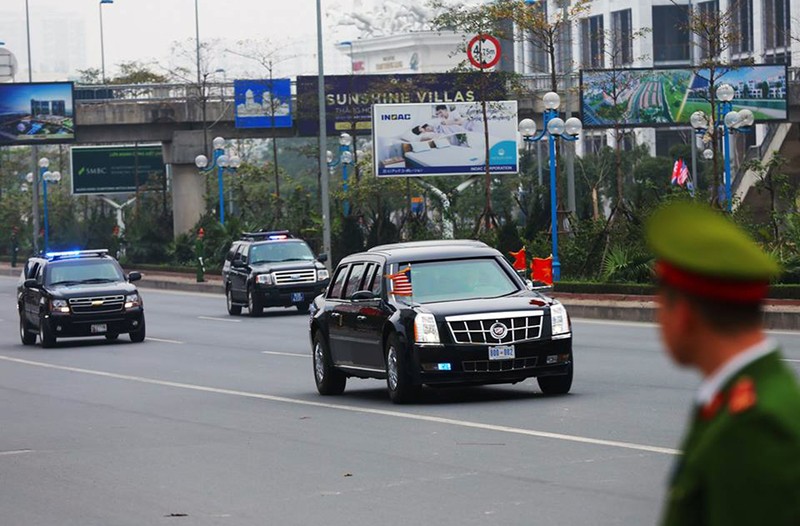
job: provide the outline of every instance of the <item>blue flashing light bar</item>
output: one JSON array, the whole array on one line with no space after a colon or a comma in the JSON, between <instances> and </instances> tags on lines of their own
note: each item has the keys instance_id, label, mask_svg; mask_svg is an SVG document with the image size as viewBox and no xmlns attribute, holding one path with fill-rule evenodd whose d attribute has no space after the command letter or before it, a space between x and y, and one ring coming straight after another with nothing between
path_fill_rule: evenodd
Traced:
<instances>
[{"instance_id":1,"label":"blue flashing light bar","mask_svg":"<svg viewBox=\"0 0 800 526\"><path fill-rule=\"evenodd\" d=\"M99 257L108 254L108 249L93 249L89 250L76 250L64 251L48 252L44 254L45 258L52 261L62 259L88 257Z\"/></svg>"}]
</instances>

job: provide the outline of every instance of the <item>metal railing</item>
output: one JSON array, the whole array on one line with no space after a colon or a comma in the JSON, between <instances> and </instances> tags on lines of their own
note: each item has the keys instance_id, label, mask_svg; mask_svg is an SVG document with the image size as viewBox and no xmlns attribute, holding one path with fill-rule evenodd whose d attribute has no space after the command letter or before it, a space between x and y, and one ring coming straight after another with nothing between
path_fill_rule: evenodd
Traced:
<instances>
[{"instance_id":1,"label":"metal railing","mask_svg":"<svg viewBox=\"0 0 800 526\"><path fill-rule=\"evenodd\" d=\"M76 102L83 104L125 102L171 102L198 101L204 98L208 101L231 101L234 96L233 82L224 83L188 84L143 84L121 85L86 85L76 84L74 89Z\"/></svg>"}]
</instances>

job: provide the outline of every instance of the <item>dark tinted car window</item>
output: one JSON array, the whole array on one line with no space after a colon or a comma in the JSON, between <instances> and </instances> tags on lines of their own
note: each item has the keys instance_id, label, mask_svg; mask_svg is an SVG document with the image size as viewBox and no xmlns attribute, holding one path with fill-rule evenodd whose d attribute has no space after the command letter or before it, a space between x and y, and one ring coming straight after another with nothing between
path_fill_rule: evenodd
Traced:
<instances>
[{"instance_id":1,"label":"dark tinted car window","mask_svg":"<svg viewBox=\"0 0 800 526\"><path fill-rule=\"evenodd\" d=\"M373 275L369 284L369 288L376 296L380 294L382 290L383 274L383 269L380 265L376 265L375 273Z\"/></svg>"},{"instance_id":2,"label":"dark tinted car window","mask_svg":"<svg viewBox=\"0 0 800 526\"><path fill-rule=\"evenodd\" d=\"M251 252L251 264L262 262L307 261L314 261L314 256L307 244L302 242L284 242L280 243L268 243L253 245Z\"/></svg>"},{"instance_id":3,"label":"dark tinted car window","mask_svg":"<svg viewBox=\"0 0 800 526\"><path fill-rule=\"evenodd\" d=\"M329 290L327 297L336 299L340 297L342 291L345 278L347 274L348 266L346 265L341 265L338 269Z\"/></svg>"},{"instance_id":4,"label":"dark tinted car window","mask_svg":"<svg viewBox=\"0 0 800 526\"><path fill-rule=\"evenodd\" d=\"M354 263L352 267L343 298L350 298L354 293L358 291L366 266L364 263Z\"/></svg>"},{"instance_id":5,"label":"dark tinted car window","mask_svg":"<svg viewBox=\"0 0 800 526\"><path fill-rule=\"evenodd\" d=\"M414 301L422 303L499 297L513 293L519 290L517 285L494 258L422 262L410 263Z\"/></svg>"}]
</instances>

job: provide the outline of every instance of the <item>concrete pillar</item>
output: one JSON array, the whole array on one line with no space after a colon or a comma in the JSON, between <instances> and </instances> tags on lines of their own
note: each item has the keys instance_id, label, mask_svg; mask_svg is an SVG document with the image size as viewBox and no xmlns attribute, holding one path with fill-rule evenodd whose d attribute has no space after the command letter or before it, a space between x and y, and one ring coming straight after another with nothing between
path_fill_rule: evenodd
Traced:
<instances>
[{"instance_id":1,"label":"concrete pillar","mask_svg":"<svg viewBox=\"0 0 800 526\"><path fill-rule=\"evenodd\" d=\"M173 228L175 236L192 230L205 211L205 185L197 167L193 164L172 164L172 171Z\"/></svg>"}]
</instances>

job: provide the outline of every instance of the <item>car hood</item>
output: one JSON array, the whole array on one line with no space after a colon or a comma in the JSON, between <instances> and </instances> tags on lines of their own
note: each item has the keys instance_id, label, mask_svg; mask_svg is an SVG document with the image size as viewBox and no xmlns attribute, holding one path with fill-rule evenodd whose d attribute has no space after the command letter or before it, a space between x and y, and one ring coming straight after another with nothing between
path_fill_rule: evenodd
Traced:
<instances>
[{"instance_id":1,"label":"car hood","mask_svg":"<svg viewBox=\"0 0 800 526\"><path fill-rule=\"evenodd\" d=\"M253 272L266 272L290 270L297 270L320 269L326 268L323 265L319 264L315 261L290 261L288 262L269 262L252 264L251 267Z\"/></svg>"},{"instance_id":2,"label":"car hood","mask_svg":"<svg viewBox=\"0 0 800 526\"><path fill-rule=\"evenodd\" d=\"M466 300L440 302L423 304L422 308L432 313L438 318L442 319L448 316L483 313L534 310L546 308L553 303L552 299L531 291L521 291L513 295L496 298L484 299L485 298Z\"/></svg>"},{"instance_id":3,"label":"car hood","mask_svg":"<svg viewBox=\"0 0 800 526\"><path fill-rule=\"evenodd\" d=\"M60 286L48 288L54 297L66 299L79 297L116 295L125 294L131 294L137 291L136 287L132 284L127 282L117 282L115 283L83 284L68 286Z\"/></svg>"}]
</instances>

